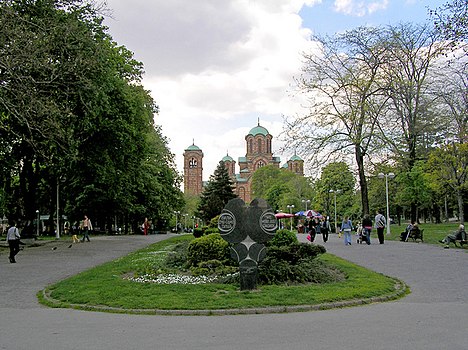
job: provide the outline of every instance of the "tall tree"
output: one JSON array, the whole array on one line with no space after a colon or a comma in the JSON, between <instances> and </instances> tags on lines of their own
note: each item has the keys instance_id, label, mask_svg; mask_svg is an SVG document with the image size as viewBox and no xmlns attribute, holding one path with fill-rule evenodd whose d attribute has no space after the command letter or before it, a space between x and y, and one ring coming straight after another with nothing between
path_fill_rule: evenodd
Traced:
<instances>
[{"instance_id":1,"label":"tall tree","mask_svg":"<svg viewBox=\"0 0 468 350\"><path fill-rule=\"evenodd\" d=\"M434 119L430 112L435 99L430 92L430 88L438 61L443 54L447 52L448 47L446 43L439 41L440 37L428 26L423 26L408 24L403 24L389 27L385 37L390 49L387 53L387 64L383 66L388 95L391 101L391 108L379 125L382 129L381 136L392 148L398 159L403 162L403 169L409 173L418 160L427 159L428 153L427 145L431 143L429 139L433 138L438 126L437 119ZM416 221L416 213L417 205L415 197L411 206L411 219Z\"/></svg>"},{"instance_id":2,"label":"tall tree","mask_svg":"<svg viewBox=\"0 0 468 350\"><path fill-rule=\"evenodd\" d=\"M236 198L233 189L233 183L223 161L220 161L213 175L210 176L210 179L206 187L202 192L198 208L199 216L206 222L219 215L224 207L230 199Z\"/></svg>"},{"instance_id":3,"label":"tall tree","mask_svg":"<svg viewBox=\"0 0 468 350\"><path fill-rule=\"evenodd\" d=\"M381 78L381 68L387 57L387 48L382 38L382 29L361 27L330 38L314 38L320 51L306 54L302 76L298 80L298 88L311 99L310 112L307 116L288 118L285 131L291 147L302 149L304 154L310 154L309 161L313 164L326 164L330 161L346 159L346 155L353 155L357 166L360 186L362 213L369 214L365 158L372 154L375 146L374 138L378 118L386 104Z\"/></svg>"},{"instance_id":4,"label":"tall tree","mask_svg":"<svg viewBox=\"0 0 468 350\"><path fill-rule=\"evenodd\" d=\"M135 221L137 216L145 216L152 206L167 208L183 205L179 186L180 180L165 140L152 119L158 108L150 95L140 84L143 71L143 64L134 60L130 51L114 42L103 25L100 9L95 7L93 2L82 0L49 0L37 1L5 0L0 3L0 24L4 30L0 34L0 139L6 146L0 150L1 169L0 173L10 202L10 215L30 219L34 218L36 208L42 212L54 212L56 189L60 188L60 205L73 218L81 218L83 211L92 212L94 221L99 220L101 228L118 214L124 216ZM157 209L154 215L163 216Z\"/></svg>"}]
</instances>

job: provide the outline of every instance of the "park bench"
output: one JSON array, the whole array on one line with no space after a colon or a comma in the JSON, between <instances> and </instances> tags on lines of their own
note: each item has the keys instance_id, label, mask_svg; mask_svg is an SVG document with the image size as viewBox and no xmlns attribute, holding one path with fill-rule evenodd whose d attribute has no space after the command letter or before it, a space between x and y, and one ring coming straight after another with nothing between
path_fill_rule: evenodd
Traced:
<instances>
[{"instance_id":1,"label":"park bench","mask_svg":"<svg viewBox=\"0 0 468 350\"><path fill-rule=\"evenodd\" d=\"M465 232L464 235L463 233L460 239L456 239L454 243L456 247L458 247L457 243L459 243L462 248L464 246L462 245L468 244L467 236Z\"/></svg>"},{"instance_id":2,"label":"park bench","mask_svg":"<svg viewBox=\"0 0 468 350\"><path fill-rule=\"evenodd\" d=\"M411 230L409 234L408 233L407 241L410 237L413 241L414 242L416 242L417 239L420 239L421 242L423 242L423 237L424 229L420 229L422 230Z\"/></svg>"}]
</instances>

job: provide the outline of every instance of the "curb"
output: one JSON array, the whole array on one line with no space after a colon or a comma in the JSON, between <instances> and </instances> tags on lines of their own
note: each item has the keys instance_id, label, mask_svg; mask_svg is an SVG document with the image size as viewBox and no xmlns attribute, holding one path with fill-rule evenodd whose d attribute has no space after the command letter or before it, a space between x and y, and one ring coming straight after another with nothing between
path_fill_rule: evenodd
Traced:
<instances>
[{"instance_id":1,"label":"curb","mask_svg":"<svg viewBox=\"0 0 468 350\"><path fill-rule=\"evenodd\" d=\"M376 297L340 301L311 305L282 306L272 307L240 309L225 309L203 310L173 310L151 309L127 309L98 305L74 304L62 302L51 297L51 292L47 287L38 293L47 303L48 306L59 308L70 308L79 310L116 313L142 315L185 316L209 316L242 315L265 314L317 311L365 305L376 303L388 302L402 297L410 292L410 288L402 281L394 279L395 283L394 285L395 291L389 294Z\"/></svg>"}]
</instances>

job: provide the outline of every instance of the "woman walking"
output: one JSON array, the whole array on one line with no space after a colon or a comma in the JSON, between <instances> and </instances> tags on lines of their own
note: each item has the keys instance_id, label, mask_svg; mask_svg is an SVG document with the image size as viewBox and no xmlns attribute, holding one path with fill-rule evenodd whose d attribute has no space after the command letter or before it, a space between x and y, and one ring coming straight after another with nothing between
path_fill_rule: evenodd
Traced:
<instances>
[{"instance_id":1,"label":"woman walking","mask_svg":"<svg viewBox=\"0 0 468 350\"><path fill-rule=\"evenodd\" d=\"M351 245L351 232L353 229L352 221L349 218L349 216L345 216L342 222L340 231L344 233L344 241L345 245Z\"/></svg>"}]
</instances>

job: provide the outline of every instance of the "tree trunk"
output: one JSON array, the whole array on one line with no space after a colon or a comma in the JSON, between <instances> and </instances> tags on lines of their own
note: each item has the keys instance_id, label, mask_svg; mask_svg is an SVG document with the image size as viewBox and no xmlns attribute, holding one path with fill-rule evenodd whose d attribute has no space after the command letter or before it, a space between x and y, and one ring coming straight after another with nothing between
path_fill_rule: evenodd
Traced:
<instances>
[{"instance_id":1,"label":"tree trunk","mask_svg":"<svg viewBox=\"0 0 468 350\"><path fill-rule=\"evenodd\" d=\"M360 146L356 144L355 151L356 159L358 170L361 193L362 216L369 215L369 210L368 191L367 180L365 175L364 166L364 158Z\"/></svg>"},{"instance_id":2,"label":"tree trunk","mask_svg":"<svg viewBox=\"0 0 468 350\"><path fill-rule=\"evenodd\" d=\"M461 224L464 224L464 206L463 195L461 191L459 189L456 194L457 195L458 209L459 215L459 219Z\"/></svg>"}]
</instances>

